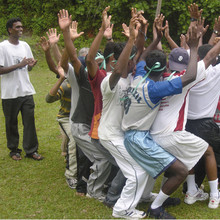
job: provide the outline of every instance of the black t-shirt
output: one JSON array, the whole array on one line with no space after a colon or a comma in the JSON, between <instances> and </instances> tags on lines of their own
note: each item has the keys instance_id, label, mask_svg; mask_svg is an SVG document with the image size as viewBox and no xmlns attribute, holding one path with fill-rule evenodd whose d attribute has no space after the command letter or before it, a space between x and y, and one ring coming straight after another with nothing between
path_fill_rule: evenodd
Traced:
<instances>
[{"instance_id":1,"label":"black t-shirt","mask_svg":"<svg viewBox=\"0 0 220 220\"><path fill-rule=\"evenodd\" d=\"M94 99L90 84L88 78L88 73L85 69L83 65L81 65L79 73L79 75L78 75L75 73L77 81L79 88L79 96L76 108L74 113L71 119L74 123L82 123L86 124L90 126L91 124L93 114L94 110Z\"/></svg>"}]
</instances>

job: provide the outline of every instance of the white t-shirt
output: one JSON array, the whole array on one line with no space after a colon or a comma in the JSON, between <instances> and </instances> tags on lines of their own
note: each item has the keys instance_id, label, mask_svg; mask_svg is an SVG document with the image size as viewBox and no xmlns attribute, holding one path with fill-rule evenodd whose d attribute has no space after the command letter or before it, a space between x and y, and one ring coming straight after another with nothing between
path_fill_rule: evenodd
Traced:
<instances>
[{"instance_id":1,"label":"white t-shirt","mask_svg":"<svg viewBox=\"0 0 220 220\"><path fill-rule=\"evenodd\" d=\"M65 75L69 82L71 86L71 103L70 118L70 122L72 122L71 119L74 112L75 111L78 100L79 94L79 89L75 74L73 66L70 64L68 64L69 68L68 66L68 71Z\"/></svg>"},{"instance_id":2,"label":"white t-shirt","mask_svg":"<svg viewBox=\"0 0 220 220\"><path fill-rule=\"evenodd\" d=\"M131 74L129 74L127 78L120 78L120 79L117 84L113 90L110 89L109 80L111 74L108 74L103 80L101 84L101 90L103 98L103 107L99 126L98 131L98 135L100 139L105 140L117 140L124 139L124 133L121 128L122 119L124 111L124 99L127 90L130 85L133 78Z\"/></svg>"},{"instance_id":3,"label":"white t-shirt","mask_svg":"<svg viewBox=\"0 0 220 220\"><path fill-rule=\"evenodd\" d=\"M177 131L185 130L185 126L187 118L188 107L189 99L188 94L191 87L205 78L206 74L205 69L205 65L203 61L200 61L198 64L197 71L197 75L196 80L184 87L182 93L177 95L164 97L161 103L161 104L157 115L151 128L151 134L155 135L156 134L162 134Z\"/></svg>"},{"instance_id":4,"label":"white t-shirt","mask_svg":"<svg viewBox=\"0 0 220 220\"><path fill-rule=\"evenodd\" d=\"M220 64L219 64L215 66L209 66L206 70L206 78L202 81L194 86L190 91L189 96L189 107L188 114L187 118L192 120L206 118L213 118L214 115L217 107L220 93L220 87L219 89L220 81Z\"/></svg>"},{"instance_id":5,"label":"white t-shirt","mask_svg":"<svg viewBox=\"0 0 220 220\"><path fill-rule=\"evenodd\" d=\"M9 73L1 75L1 98L4 99L8 99L27 96L28 95L32 95L36 93L32 84L31 84L28 72L28 65L25 66L25 67L17 69ZM26 42L20 40L18 45L14 45L12 44L7 40L6 40L0 43L0 66L5 67L9 67L16 64L20 63L25 57L28 58L33 58L33 55L29 46Z\"/></svg>"},{"instance_id":6,"label":"white t-shirt","mask_svg":"<svg viewBox=\"0 0 220 220\"><path fill-rule=\"evenodd\" d=\"M136 66L136 72L133 81L128 89L127 94L127 98L124 105L125 109L123 118L122 123L122 128L124 131L131 130L138 130L145 131L149 130L157 114L159 107L161 99L166 96L172 94L177 94L182 92L182 83L180 77L170 81L162 82L159 81L155 82L149 78L143 79L146 72L144 69L146 62L141 60Z\"/></svg>"}]
</instances>

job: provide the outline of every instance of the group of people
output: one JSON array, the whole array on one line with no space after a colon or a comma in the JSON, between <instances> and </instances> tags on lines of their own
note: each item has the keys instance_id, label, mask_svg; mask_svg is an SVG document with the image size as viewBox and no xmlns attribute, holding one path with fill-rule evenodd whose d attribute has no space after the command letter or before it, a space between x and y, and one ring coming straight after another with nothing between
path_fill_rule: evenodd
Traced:
<instances>
[{"instance_id":1,"label":"group of people","mask_svg":"<svg viewBox=\"0 0 220 220\"><path fill-rule=\"evenodd\" d=\"M77 195L97 199L107 206L113 209L112 215L117 218L143 218L147 215L153 218L168 219L176 218L164 210L167 206L180 204L180 199L169 197L183 184L184 202L190 205L198 201L209 200L208 207L212 209L218 208L220 201L220 194L218 188L220 173L220 129L213 119L218 103L220 92L218 85L220 78L220 66L218 58L220 51L220 17L215 20L213 32L208 44L204 44L202 39L208 28L202 18L202 10L194 3L189 6L190 18L191 22L187 34L181 36L181 43L180 47L175 43L169 34L169 25L167 21L163 27L164 15L159 15L155 18L153 26L153 40L146 49L145 44L148 22L143 16L143 12L132 8L129 26L123 24L124 34L128 38L126 43L115 43L112 37L113 27L108 5L102 12L102 24L90 47L81 49L78 54L73 42L84 33L77 31L78 22L73 21L67 10L61 9L58 14L58 22L64 38L65 48L61 51L58 45L60 36L55 29L50 29L47 33L48 38L41 37L41 46L45 54L46 60L50 70L56 74L57 80L45 98L48 103L60 100L61 105L57 118L63 136L62 151L66 158L66 166L65 175L68 186L76 190ZM8 23L9 40L0 43L0 73L2 77L2 101L6 122L7 143L12 159L21 160L21 151L18 147L17 114L21 110L24 129L23 147L28 157L38 160L44 159L37 151L38 143L35 129L33 112L34 106L32 97L34 90L27 73L36 63L29 47L25 42L19 41L22 31L21 21L17 19L11 19ZM172 49L168 57L162 48L161 40L164 35ZM152 193L155 181L163 173L164 174L159 193ZM135 208L139 202L152 202L146 213ZM203 192L202 185L206 175L210 189L210 194ZM104 37L107 41L103 54L99 48ZM32 110L31 116L26 110L27 106ZM27 104L28 100L32 100L32 107ZM21 47L15 55L16 47ZM10 83L13 87L9 87L6 83Z\"/></svg>"}]
</instances>

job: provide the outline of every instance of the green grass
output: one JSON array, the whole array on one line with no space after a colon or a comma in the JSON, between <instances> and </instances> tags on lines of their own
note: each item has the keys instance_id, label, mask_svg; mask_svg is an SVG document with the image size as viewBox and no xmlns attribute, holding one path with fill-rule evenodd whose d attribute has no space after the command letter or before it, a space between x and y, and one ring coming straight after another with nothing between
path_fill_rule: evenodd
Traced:
<instances>
[{"instance_id":1,"label":"green grass","mask_svg":"<svg viewBox=\"0 0 220 220\"><path fill-rule=\"evenodd\" d=\"M39 162L24 158L24 152L22 152L22 161L13 161L9 156L9 152L6 146L4 119L1 102L0 105L0 195L0 218L3 219L94 219L111 219L112 210L106 207L98 201L84 197L75 196L75 190L70 189L67 185L64 178L65 164L61 152L60 146L61 142L61 138L56 117L59 107L59 103L48 104L44 101L47 93L56 80L55 75L48 70L45 63L43 55L39 53L39 61L36 67L30 73L31 80L36 90L36 95L34 96L36 107L35 111L36 125L39 142L39 152L46 158ZM183 200L184 196L181 192L181 188L173 195L181 198L181 204L177 207L167 208L168 211L179 219L218 219L220 215L219 208L215 210L207 209L208 201L202 202L198 202L191 206L184 204ZM20 147L22 146L22 124L20 114L19 117ZM158 192L160 186L161 176L157 181L155 187L154 192ZM141 204L137 207L141 210L147 210L149 204ZM210 191L206 180L205 185L205 190Z\"/></svg>"}]
</instances>

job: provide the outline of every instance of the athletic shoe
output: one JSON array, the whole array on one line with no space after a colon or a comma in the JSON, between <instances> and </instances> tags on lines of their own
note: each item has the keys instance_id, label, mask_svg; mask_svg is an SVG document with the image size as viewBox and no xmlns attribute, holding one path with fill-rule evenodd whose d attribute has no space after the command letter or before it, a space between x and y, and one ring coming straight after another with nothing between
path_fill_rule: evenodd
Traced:
<instances>
[{"instance_id":1,"label":"athletic shoe","mask_svg":"<svg viewBox=\"0 0 220 220\"><path fill-rule=\"evenodd\" d=\"M218 198L212 198L211 196L209 202L208 206L209 208L214 209L218 208L220 201L220 197Z\"/></svg>"},{"instance_id":2,"label":"athletic shoe","mask_svg":"<svg viewBox=\"0 0 220 220\"><path fill-rule=\"evenodd\" d=\"M198 191L193 195L189 195L191 194L186 193L184 201L186 204L193 204L197 201L203 201L208 199L209 198L209 194L204 192L202 189L198 189Z\"/></svg>"},{"instance_id":3,"label":"athletic shoe","mask_svg":"<svg viewBox=\"0 0 220 220\"><path fill-rule=\"evenodd\" d=\"M147 197L143 198L140 199L139 203L145 202L143 203L153 202L157 196L158 194L157 193L153 193L151 192Z\"/></svg>"},{"instance_id":4,"label":"athletic shoe","mask_svg":"<svg viewBox=\"0 0 220 220\"><path fill-rule=\"evenodd\" d=\"M97 199L98 201L103 202L104 202L106 195L102 194L101 196L97 197L92 196L88 193L87 192L86 197L91 198Z\"/></svg>"},{"instance_id":5,"label":"athletic shoe","mask_svg":"<svg viewBox=\"0 0 220 220\"><path fill-rule=\"evenodd\" d=\"M179 205L181 202L182 201L178 198L172 198L170 197L166 199L162 205L163 207L174 206Z\"/></svg>"},{"instance_id":6,"label":"athletic shoe","mask_svg":"<svg viewBox=\"0 0 220 220\"><path fill-rule=\"evenodd\" d=\"M66 178L67 185L72 189L75 189L77 184L77 179L71 178Z\"/></svg>"},{"instance_id":7,"label":"athletic shoe","mask_svg":"<svg viewBox=\"0 0 220 220\"><path fill-rule=\"evenodd\" d=\"M140 211L136 209L133 210L129 211L127 211L117 212L113 210L112 216L118 218L123 218L127 219L128 217L128 219L133 218L140 219L138 218L143 218L147 215L146 214L144 211Z\"/></svg>"},{"instance_id":8,"label":"athletic shoe","mask_svg":"<svg viewBox=\"0 0 220 220\"><path fill-rule=\"evenodd\" d=\"M104 199L103 204L109 208L113 209L115 203L110 203L105 200Z\"/></svg>"},{"instance_id":9,"label":"athletic shoe","mask_svg":"<svg viewBox=\"0 0 220 220\"><path fill-rule=\"evenodd\" d=\"M162 206L159 207L155 209L152 209L150 206L147 212L147 216L151 218L160 219L176 219L175 217L166 212Z\"/></svg>"}]
</instances>

